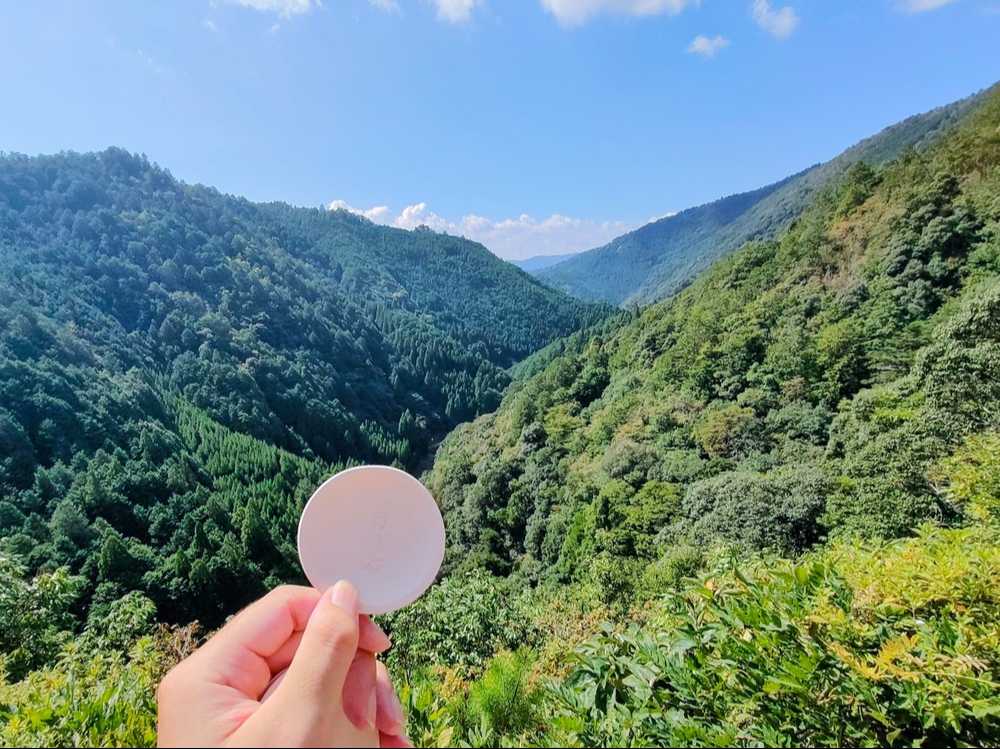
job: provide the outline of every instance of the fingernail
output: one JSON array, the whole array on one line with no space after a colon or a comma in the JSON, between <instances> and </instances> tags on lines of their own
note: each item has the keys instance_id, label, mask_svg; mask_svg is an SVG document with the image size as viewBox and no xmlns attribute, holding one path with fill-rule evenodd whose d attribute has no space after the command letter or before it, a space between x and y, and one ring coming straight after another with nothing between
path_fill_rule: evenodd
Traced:
<instances>
[{"instance_id":1,"label":"fingernail","mask_svg":"<svg viewBox=\"0 0 1000 749\"><path fill-rule=\"evenodd\" d=\"M366 716L369 726L375 726L377 718L377 697L375 689L372 689L368 702Z\"/></svg>"},{"instance_id":2,"label":"fingernail","mask_svg":"<svg viewBox=\"0 0 1000 749\"><path fill-rule=\"evenodd\" d=\"M359 603L357 591L352 584L343 580L336 583L330 591L330 599L333 604L351 615L357 616Z\"/></svg>"}]
</instances>

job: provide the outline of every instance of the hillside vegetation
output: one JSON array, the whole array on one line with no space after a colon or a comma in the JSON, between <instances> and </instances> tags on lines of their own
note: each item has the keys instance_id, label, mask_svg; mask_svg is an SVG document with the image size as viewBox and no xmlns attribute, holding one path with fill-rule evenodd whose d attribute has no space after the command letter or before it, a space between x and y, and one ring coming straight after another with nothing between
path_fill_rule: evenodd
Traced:
<instances>
[{"instance_id":1,"label":"hillside vegetation","mask_svg":"<svg viewBox=\"0 0 1000 749\"><path fill-rule=\"evenodd\" d=\"M962 511L943 496L926 473L927 466L965 437L994 425L998 390L995 317L1000 309L997 224L996 130L1000 97L994 96L968 122L927 153L911 152L883 171L857 165L837 189L825 193L779 241L752 243L715 266L672 301L652 306L623 325L583 338L512 387L498 411L458 428L443 444L427 481L447 514L453 566L484 565L498 573L519 572L530 580L577 578L594 558L653 559L666 547L721 538L747 546L796 553L831 534L899 535L927 520L959 523Z\"/></svg>"},{"instance_id":2,"label":"hillside vegetation","mask_svg":"<svg viewBox=\"0 0 1000 749\"><path fill-rule=\"evenodd\" d=\"M24 361L45 356L36 348L75 339L76 360L63 351L52 357L57 368L96 356L100 369L122 374L132 369L161 376L165 383L225 424L273 443L328 460L365 457L406 462L413 445L424 445L459 421L493 408L507 381L503 369L556 338L596 319L599 312L546 288L474 243L425 230L409 232L376 225L346 212L255 204L177 181L142 158L114 149L97 154L27 158L9 154L0 160L0 292L4 334L15 338L3 351L7 360ZM408 431L397 428L406 410Z\"/></svg>"},{"instance_id":3,"label":"hillside vegetation","mask_svg":"<svg viewBox=\"0 0 1000 749\"><path fill-rule=\"evenodd\" d=\"M1000 498L1000 95L992 95L933 148L908 152L883 170L857 165L775 242L753 242L713 267L680 295L589 337L577 336L513 385L498 411L459 428L444 442L427 481L447 514L450 580L416 609L399 615L396 657L413 669L451 663L416 681L426 689L427 736L472 742L608 745L990 745L1000 740L997 514ZM464 616L456 632L434 617L443 604L473 598L482 568L502 577L509 590L478 629ZM470 630L482 632L482 653L506 648L514 653L480 661L448 650Z\"/></svg>"},{"instance_id":4,"label":"hillside vegetation","mask_svg":"<svg viewBox=\"0 0 1000 749\"><path fill-rule=\"evenodd\" d=\"M143 158L113 149L98 154L0 158L0 550L31 574L64 567L81 579L76 601L83 619L133 590L150 597L164 621L216 623L278 581L299 578L293 531L304 499L328 473L352 462L393 463L415 469L441 437L458 422L495 408L510 378L505 368L552 340L598 319L606 312L550 290L472 242L423 230L408 232L381 227L347 213L257 204L179 182Z\"/></svg>"},{"instance_id":5,"label":"hillside vegetation","mask_svg":"<svg viewBox=\"0 0 1000 749\"><path fill-rule=\"evenodd\" d=\"M412 739L421 746L993 746L1000 742L1000 94L994 91L928 148L907 151L886 166L854 165L775 240L746 243L669 301L591 323L521 362L497 410L456 428L443 442L425 479L442 506L450 539L444 577L417 603L383 620L395 643L387 661L401 687ZM304 495L331 466L240 433L179 392L134 386L126 400L162 417L135 429L136 451L99 451L92 460L36 470L31 488L9 493L0 515L8 525L0 556L0 744L151 745L156 738L152 686L205 632L182 624L200 616L210 626L263 585L294 579L292 531ZM9 426L1 435L13 446L21 432ZM9 476L25 468L15 460L4 464ZM142 504L148 485L157 501Z\"/></svg>"},{"instance_id":6,"label":"hillside vegetation","mask_svg":"<svg viewBox=\"0 0 1000 749\"><path fill-rule=\"evenodd\" d=\"M862 162L874 167L889 162L909 148L924 149L975 106L981 97L973 97L907 119L861 142L835 158L758 190L731 196L655 221L620 237L601 247L583 252L548 268L529 269L548 284L584 299L605 301L617 305L643 305L663 299L680 289L716 261L750 240L775 239L824 189L837 181L852 165Z\"/></svg>"},{"instance_id":7,"label":"hillside vegetation","mask_svg":"<svg viewBox=\"0 0 1000 749\"><path fill-rule=\"evenodd\" d=\"M540 255L521 260L512 260L511 262L516 266L527 272L532 273L542 270L572 257L578 253L567 253L556 255Z\"/></svg>"}]
</instances>

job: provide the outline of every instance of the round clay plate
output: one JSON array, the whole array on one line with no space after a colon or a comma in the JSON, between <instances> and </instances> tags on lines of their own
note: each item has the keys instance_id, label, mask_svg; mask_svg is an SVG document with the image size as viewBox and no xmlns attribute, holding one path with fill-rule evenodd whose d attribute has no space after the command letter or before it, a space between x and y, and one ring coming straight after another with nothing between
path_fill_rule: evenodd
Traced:
<instances>
[{"instance_id":1,"label":"round clay plate","mask_svg":"<svg viewBox=\"0 0 1000 749\"><path fill-rule=\"evenodd\" d=\"M384 466L364 466L345 470L323 483L307 503L299 522L298 549L303 570L314 587L323 591L342 579L350 581L359 590L361 614L384 614L404 607L420 597L433 581L442 563L445 547L445 529L438 506L429 492L418 480L401 470Z\"/></svg>"}]
</instances>

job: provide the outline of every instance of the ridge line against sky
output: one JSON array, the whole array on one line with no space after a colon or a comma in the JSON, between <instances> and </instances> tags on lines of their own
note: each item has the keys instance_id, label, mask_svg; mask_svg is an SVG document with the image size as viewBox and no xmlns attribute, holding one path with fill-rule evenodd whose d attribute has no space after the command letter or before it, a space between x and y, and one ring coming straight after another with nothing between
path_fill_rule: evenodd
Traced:
<instances>
[{"instance_id":1,"label":"ridge line against sky","mask_svg":"<svg viewBox=\"0 0 1000 749\"><path fill-rule=\"evenodd\" d=\"M767 185L829 158L896 121L968 95L1000 79L1000 62L991 46L1000 22L1000 0L597 0L189 0L149 5L116 0L85 6L70 0L42 0L0 8L0 79L6 91L6 113L0 120L0 152L96 151L113 145L144 154L182 178L255 200L343 208L383 224L407 228L421 225L474 239L508 260L592 249L666 214Z\"/></svg>"},{"instance_id":2,"label":"ridge line against sky","mask_svg":"<svg viewBox=\"0 0 1000 749\"><path fill-rule=\"evenodd\" d=\"M396 214L387 204L358 209L340 197L328 204L330 210L345 210L378 223L408 230L424 225L436 231L467 237L483 244L501 257L516 259L581 251L601 246L615 238L646 224L676 213L671 211L641 221L601 220L568 216L557 213L538 219L527 213L497 220L471 213L454 220L436 214L424 200L408 205ZM678 14L701 5L702 0L537 0L565 28L582 26L603 14L639 17ZM801 20L794 6L765 0L750 0L749 11L754 23L777 40L785 40L794 34ZM322 0L225 0L255 10L273 13L284 19L307 13L322 6ZM471 24L475 12L484 8L489 0L425 0L424 4L435 5L438 20L452 24ZM711 59L732 44L731 39L720 34L709 36L698 33L686 49L688 53ZM897 9L906 13L923 13L943 7L958 0L895 0ZM367 0L376 10L403 16L403 5L420 6L405 0Z\"/></svg>"}]
</instances>

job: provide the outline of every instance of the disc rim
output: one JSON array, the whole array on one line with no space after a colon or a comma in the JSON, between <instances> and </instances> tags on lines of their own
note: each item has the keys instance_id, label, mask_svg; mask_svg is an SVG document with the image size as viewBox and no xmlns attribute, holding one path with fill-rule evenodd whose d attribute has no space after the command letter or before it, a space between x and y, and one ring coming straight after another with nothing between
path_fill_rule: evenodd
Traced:
<instances>
[{"instance_id":1,"label":"disc rim","mask_svg":"<svg viewBox=\"0 0 1000 749\"><path fill-rule=\"evenodd\" d=\"M394 466L380 465L363 465L342 470L325 480L312 494L304 506L297 526L297 551L301 568L306 577L313 586L319 588L314 572L307 568L302 551L303 545L303 531L311 506L322 501L320 497L334 484L353 474L374 471L393 474L411 487L420 504L429 504L434 513L427 512L428 520L433 516L431 540L441 539L432 558L433 564L428 563L427 570L418 578L414 575L414 583L405 588L406 592L394 597L393 601L374 602L382 605L373 605L365 599L364 591L359 591L360 614L379 615L393 612L412 604L432 585L440 570L445 550L445 529L440 509L427 487L411 474ZM405 560L399 560L395 574L406 567Z\"/></svg>"}]
</instances>

